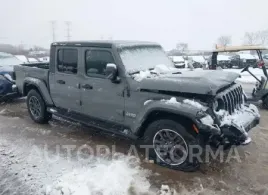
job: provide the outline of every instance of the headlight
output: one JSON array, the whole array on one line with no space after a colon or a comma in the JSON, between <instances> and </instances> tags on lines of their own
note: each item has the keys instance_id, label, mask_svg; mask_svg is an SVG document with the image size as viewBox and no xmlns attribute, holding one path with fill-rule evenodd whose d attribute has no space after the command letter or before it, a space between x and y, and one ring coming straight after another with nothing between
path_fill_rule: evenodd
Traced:
<instances>
[{"instance_id":1,"label":"headlight","mask_svg":"<svg viewBox=\"0 0 268 195\"><path fill-rule=\"evenodd\" d=\"M222 99L216 99L213 103L213 109L214 111L218 111L222 109L224 109L224 103Z\"/></svg>"}]
</instances>

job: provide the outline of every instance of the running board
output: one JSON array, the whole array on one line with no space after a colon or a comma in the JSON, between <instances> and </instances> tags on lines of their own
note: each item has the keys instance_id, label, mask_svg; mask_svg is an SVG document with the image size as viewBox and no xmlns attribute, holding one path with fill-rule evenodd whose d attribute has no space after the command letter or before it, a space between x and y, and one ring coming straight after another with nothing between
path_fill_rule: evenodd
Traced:
<instances>
[{"instance_id":1,"label":"running board","mask_svg":"<svg viewBox=\"0 0 268 195\"><path fill-rule=\"evenodd\" d=\"M113 135L114 134L118 135L119 136L124 136L121 138L127 138L133 140L137 140L138 138L138 136L134 135L129 128L125 127L126 128L117 128L113 129L113 130L106 127L106 129L103 125L99 125L105 123L105 121L101 122L97 122L93 119L86 118L88 119L86 120L82 118L84 117L80 116L72 117L62 113L61 110L62 109L58 109L55 107L48 107L47 110L49 113L54 114L54 115L65 119L73 122L77 122L93 128L98 129L104 132L106 132ZM114 123L113 125L110 125L110 127L115 127ZM71 111L70 114L72 115Z\"/></svg>"}]
</instances>

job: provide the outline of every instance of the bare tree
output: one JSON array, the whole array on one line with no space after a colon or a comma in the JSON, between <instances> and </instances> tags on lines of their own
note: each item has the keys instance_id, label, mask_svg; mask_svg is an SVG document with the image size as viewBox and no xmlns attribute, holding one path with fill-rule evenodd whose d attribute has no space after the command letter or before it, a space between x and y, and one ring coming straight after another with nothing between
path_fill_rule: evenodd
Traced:
<instances>
[{"instance_id":1,"label":"bare tree","mask_svg":"<svg viewBox=\"0 0 268 195\"><path fill-rule=\"evenodd\" d=\"M258 31L256 37L257 35L258 43L262 45L263 45L267 44L268 40L268 30L264 30L262 31Z\"/></svg>"},{"instance_id":2,"label":"bare tree","mask_svg":"<svg viewBox=\"0 0 268 195\"><path fill-rule=\"evenodd\" d=\"M245 44L251 45L255 45L258 44L258 33L254 32L246 32L244 36L244 40Z\"/></svg>"},{"instance_id":3,"label":"bare tree","mask_svg":"<svg viewBox=\"0 0 268 195\"><path fill-rule=\"evenodd\" d=\"M183 53L188 50L188 44L186 43L180 42L176 44L176 49L181 53Z\"/></svg>"},{"instance_id":4,"label":"bare tree","mask_svg":"<svg viewBox=\"0 0 268 195\"><path fill-rule=\"evenodd\" d=\"M224 46L225 47L230 44L231 44L231 36L222 36L220 37L219 37L217 42L220 46Z\"/></svg>"}]
</instances>

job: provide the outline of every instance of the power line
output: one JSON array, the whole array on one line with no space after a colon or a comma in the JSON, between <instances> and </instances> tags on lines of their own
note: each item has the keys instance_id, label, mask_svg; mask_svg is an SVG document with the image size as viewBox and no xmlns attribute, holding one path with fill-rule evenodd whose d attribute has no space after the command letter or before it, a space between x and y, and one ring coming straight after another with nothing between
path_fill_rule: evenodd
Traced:
<instances>
[{"instance_id":1,"label":"power line","mask_svg":"<svg viewBox=\"0 0 268 195\"><path fill-rule=\"evenodd\" d=\"M52 33L52 39L54 43L56 40L55 30L56 28L56 21L50 21Z\"/></svg>"},{"instance_id":2,"label":"power line","mask_svg":"<svg viewBox=\"0 0 268 195\"><path fill-rule=\"evenodd\" d=\"M71 33L70 35L71 27L71 22L70 21L66 21L65 23L67 28L66 27L67 36L66 34L67 41L70 41L71 39Z\"/></svg>"}]
</instances>

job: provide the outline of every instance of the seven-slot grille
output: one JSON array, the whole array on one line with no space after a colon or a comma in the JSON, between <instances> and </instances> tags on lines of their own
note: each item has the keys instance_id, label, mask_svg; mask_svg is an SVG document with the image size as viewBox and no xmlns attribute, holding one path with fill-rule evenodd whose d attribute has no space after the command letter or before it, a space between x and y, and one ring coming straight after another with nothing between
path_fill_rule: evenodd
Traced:
<instances>
[{"instance_id":1,"label":"seven-slot grille","mask_svg":"<svg viewBox=\"0 0 268 195\"><path fill-rule=\"evenodd\" d=\"M228 111L231 115L235 110L239 110L241 107L243 103L243 90L241 85L237 84L236 84L231 87L225 90L217 95L217 99L219 107L219 109L223 109Z\"/></svg>"}]
</instances>

